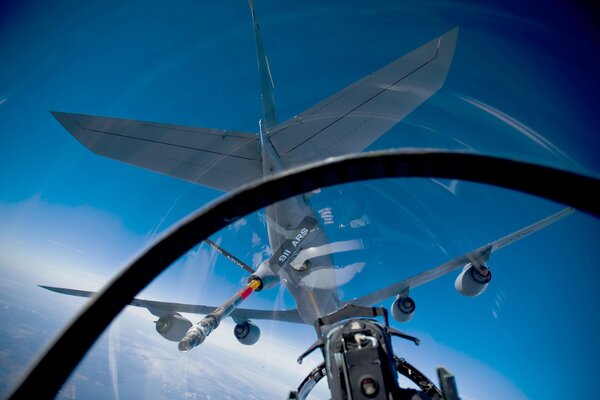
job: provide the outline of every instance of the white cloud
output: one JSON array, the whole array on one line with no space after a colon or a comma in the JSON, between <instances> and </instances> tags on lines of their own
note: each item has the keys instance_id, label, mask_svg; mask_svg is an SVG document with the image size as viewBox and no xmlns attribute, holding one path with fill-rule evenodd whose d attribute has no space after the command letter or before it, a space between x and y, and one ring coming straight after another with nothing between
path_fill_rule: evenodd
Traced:
<instances>
[{"instance_id":1,"label":"white cloud","mask_svg":"<svg viewBox=\"0 0 600 400\"><path fill-rule=\"evenodd\" d=\"M37 284L43 284L67 286L75 283L84 284L84 288L97 289L126 265L121 260L132 258L143 245L143 239L124 228L120 220L111 214L86 206L71 206L50 203L37 196L21 202L12 204L0 203L0 276L17 278Z\"/></svg>"},{"instance_id":2,"label":"white cloud","mask_svg":"<svg viewBox=\"0 0 600 400\"><path fill-rule=\"evenodd\" d=\"M124 323L109 331L108 356L107 367L110 372L113 394L121 398L125 386L143 382L139 389L140 397L157 397L157 393L170 387L192 398L195 392L221 399L224 390L233 398L282 398L303 379L313 366L309 361L299 367L294 360L304 349L282 339L276 331L270 332L264 329L262 339L255 346L243 346L236 341L232 334L233 324L228 320L200 347L183 356L176 349L176 344L165 340L154 331L152 323L153 318L146 310L129 307L116 324ZM129 258L145 240L127 231L118 218L88 207L74 207L52 204L35 197L24 202L15 204L0 204L0 273L3 277L16 276L19 281L66 286L95 290L122 267L114 259ZM463 398L505 398L518 399L526 397L505 378L488 366L463 354L435 343L431 340L427 349L428 358L421 353L411 360L419 368L434 376L434 368L443 360L456 375ZM182 262L184 274L189 273L194 278L181 280L201 288L214 267L217 253L204 246L199 246L186 255ZM254 258L270 254L269 246L265 246ZM73 300L65 296L57 296L57 302ZM128 368L132 362L136 362L136 373ZM198 278L199 269L203 274Z\"/></svg>"},{"instance_id":3,"label":"white cloud","mask_svg":"<svg viewBox=\"0 0 600 400\"><path fill-rule=\"evenodd\" d=\"M119 317L119 331L118 378L120 394L131 392L131 385L139 385L135 393L140 397L160 397L167 394L171 398L259 398L285 398L288 391L296 388L309 371L321 360L320 354L314 354L301 365L296 364L296 357L305 349L283 337L276 323L272 332L268 328L270 323L262 322L262 337L256 345L244 346L238 343L232 335L234 323L227 319L202 345L185 354L178 353L176 343L165 340L154 331L151 316L144 310L130 308ZM511 382L491 367L467 355L436 342L426 333L417 333L424 340L421 347L401 346L401 355L437 382L435 368L444 364L456 377L461 398L468 399L526 399L525 395ZM313 398L328 398L327 384L322 383ZM98 351L106 346L96 346Z\"/></svg>"},{"instance_id":4,"label":"white cloud","mask_svg":"<svg viewBox=\"0 0 600 400\"><path fill-rule=\"evenodd\" d=\"M262 262L263 258L263 252L261 251L259 252L253 253L252 258L252 264L255 268L256 267Z\"/></svg>"},{"instance_id":5,"label":"white cloud","mask_svg":"<svg viewBox=\"0 0 600 400\"><path fill-rule=\"evenodd\" d=\"M234 229L236 233L237 232L243 227L247 225L248 221L244 218L240 218L232 224L230 226L230 230L232 226L233 228Z\"/></svg>"},{"instance_id":6,"label":"white cloud","mask_svg":"<svg viewBox=\"0 0 600 400\"><path fill-rule=\"evenodd\" d=\"M317 289L337 288L345 285L353 279L365 267L366 263L362 262L354 263L338 268L321 268L315 269L307 274L300 280L299 285Z\"/></svg>"},{"instance_id":7,"label":"white cloud","mask_svg":"<svg viewBox=\"0 0 600 400\"><path fill-rule=\"evenodd\" d=\"M253 247L260 245L262 242L262 240L259 235L255 232L253 232L251 242Z\"/></svg>"},{"instance_id":8,"label":"white cloud","mask_svg":"<svg viewBox=\"0 0 600 400\"><path fill-rule=\"evenodd\" d=\"M294 360L304 350L264 330L258 344L251 346L244 346L237 342L232 333L234 324L230 320L223 321L220 327L209 337L205 343L186 354L181 354L177 349L177 344L163 339L151 327L152 316L138 310L121 314L117 323L121 325L118 363L120 393L129 392L126 386L136 382L144 382L139 392L139 397L155 397L167 388L170 388L170 397L177 398L240 398L285 398L288 391L294 389L312 368L311 362L300 366ZM134 379L131 375L132 368L127 367L135 363L138 377ZM102 347L97 346L96 354Z\"/></svg>"}]
</instances>

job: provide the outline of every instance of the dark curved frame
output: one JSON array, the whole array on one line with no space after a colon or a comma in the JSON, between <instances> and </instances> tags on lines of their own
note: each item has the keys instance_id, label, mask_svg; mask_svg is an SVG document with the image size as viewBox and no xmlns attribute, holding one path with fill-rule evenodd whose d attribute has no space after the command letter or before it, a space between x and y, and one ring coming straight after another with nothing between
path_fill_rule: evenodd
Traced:
<instances>
[{"instance_id":1,"label":"dark curved frame","mask_svg":"<svg viewBox=\"0 0 600 400\"><path fill-rule=\"evenodd\" d=\"M429 150L417 151L398 151L391 150L345 156L297 168L248 185L219 199L196 212L181 222L145 251L117 276L92 300L85 307L37 361L12 394L10 399L53 398L89 349L119 312L144 288L177 259L198 243L245 215L288 197L305 193L318 188L368 179L408 177L457 179L508 188L562 203L600 218L600 180L555 168L506 159L466 153Z\"/></svg>"}]
</instances>

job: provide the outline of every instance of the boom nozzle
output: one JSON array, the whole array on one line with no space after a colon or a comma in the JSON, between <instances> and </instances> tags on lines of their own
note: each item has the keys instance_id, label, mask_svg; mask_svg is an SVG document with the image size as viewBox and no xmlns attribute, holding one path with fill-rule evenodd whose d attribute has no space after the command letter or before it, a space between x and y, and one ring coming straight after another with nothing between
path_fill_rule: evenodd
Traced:
<instances>
[{"instance_id":1,"label":"boom nozzle","mask_svg":"<svg viewBox=\"0 0 600 400\"><path fill-rule=\"evenodd\" d=\"M181 352L185 353L197 346L203 343L206 338L213 330L217 325L216 320L214 316L210 314L190 328L187 332L185 336L178 344L178 348Z\"/></svg>"}]
</instances>

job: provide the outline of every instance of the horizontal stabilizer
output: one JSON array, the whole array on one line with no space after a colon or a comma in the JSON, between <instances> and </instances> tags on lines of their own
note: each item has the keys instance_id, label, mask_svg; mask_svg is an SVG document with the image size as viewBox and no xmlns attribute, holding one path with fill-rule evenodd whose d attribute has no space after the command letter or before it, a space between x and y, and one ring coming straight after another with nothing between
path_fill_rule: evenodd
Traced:
<instances>
[{"instance_id":1,"label":"horizontal stabilizer","mask_svg":"<svg viewBox=\"0 0 600 400\"><path fill-rule=\"evenodd\" d=\"M441 88L445 81L453 56L458 33L457 27L371 74L319 103L295 117L270 130L269 134L272 142L286 166L290 167L335 156L359 152L363 150Z\"/></svg>"},{"instance_id":2,"label":"horizontal stabilizer","mask_svg":"<svg viewBox=\"0 0 600 400\"><path fill-rule=\"evenodd\" d=\"M251 181L263 177L257 135L253 134L204 128L195 128L114 118L101 117L70 113L52 112L56 119L81 143L95 153L170 176L224 191L229 191Z\"/></svg>"}]
</instances>

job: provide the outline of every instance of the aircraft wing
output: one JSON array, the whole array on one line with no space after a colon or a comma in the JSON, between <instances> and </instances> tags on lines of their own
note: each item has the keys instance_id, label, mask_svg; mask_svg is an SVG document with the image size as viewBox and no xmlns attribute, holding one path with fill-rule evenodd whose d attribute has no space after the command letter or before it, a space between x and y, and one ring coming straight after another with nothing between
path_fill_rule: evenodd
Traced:
<instances>
[{"instance_id":1,"label":"aircraft wing","mask_svg":"<svg viewBox=\"0 0 600 400\"><path fill-rule=\"evenodd\" d=\"M453 57L458 31L457 27L422 46L328 98L295 117L269 130L270 139L286 166L290 167L334 156L359 152L363 150L437 91L443 85Z\"/></svg>"},{"instance_id":2,"label":"aircraft wing","mask_svg":"<svg viewBox=\"0 0 600 400\"><path fill-rule=\"evenodd\" d=\"M477 263L481 264L486 262L492 253L527 236L552 224L574 212L574 208L566 208L558 212L510 234L478 248L474 250L431 269L430 269L367 295L353 299L347 302L357 305L368 306L382 301L390 297L395 296L402 292L422 285L439 278L451 272L463 267L469 263L473 264Z\"/></svg>"},{"instance_id":3,"label":"aircraft wing","mask_svg":"<svg viewBox=\"0 0 600 400\"><path fill-rule=\"evenodd\" d=\"M229 191L246 183L262 177L262 171L257 134L202 128L196 128L139 121L59 112L53 112L54 117L81 143L95 153L164 174L223 191Z\"/></svg>"},{"instance_id":4,"label":"aircraft wing","mask_svg":"<svg viewBox=\"0 0 600 400\"><path fill-rule=\"evenodd\" d=\"M135 298L129 305L148 309L154 315L160 317L172 313L178 312L198 314L208 314L218 307L211 306L162 302ZM266 310L246 309L240 308L233 311L230 316L235 320L272 320L297 323L304 323L296 309L284 310ZM38 285L42 288L59 293L73 296L84 297L92 297L95 292L56 287Z\"/></svg>"}]
</instances>

